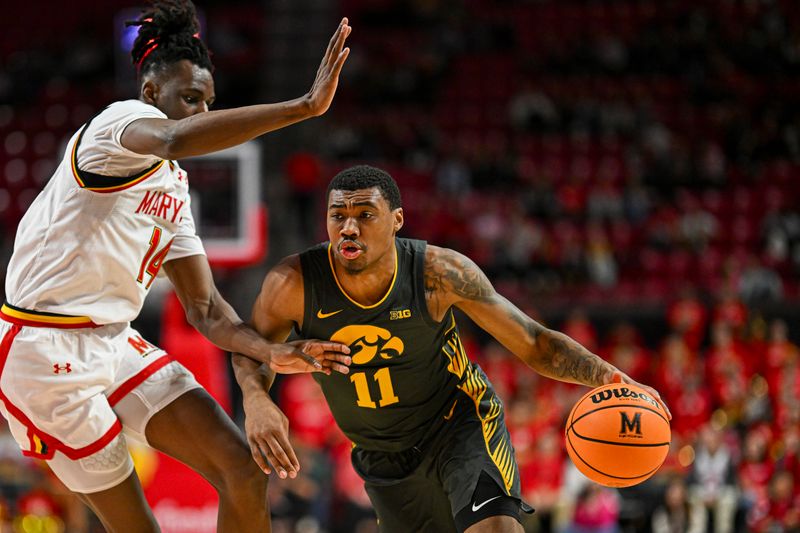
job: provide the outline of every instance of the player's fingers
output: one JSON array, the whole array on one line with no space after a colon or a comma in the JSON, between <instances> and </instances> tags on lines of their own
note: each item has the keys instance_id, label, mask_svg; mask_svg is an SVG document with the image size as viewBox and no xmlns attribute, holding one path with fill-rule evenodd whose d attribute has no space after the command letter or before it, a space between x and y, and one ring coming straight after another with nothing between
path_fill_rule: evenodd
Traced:
<instances>
[{"instance_id":1,"label":"player's fingers","mask_svg":"<svg viewBox=\"0 0 800 533\"><path fill-rule=\"evenodd\" d=\"M285 451L276 438L273 435L268 441L271 452L272 464L278 469L280 477L284 478L289 477L293 478L296 477L296 472L293 465L289 459Z\"/></svg>"},{"instance_id":2,"label":"player's fingers","mask_svg":"<svg viewBox=\"0 0 800 533\"><path fill-rule=\"evenodd\" d=\"M273 467L276 472L280 478L284 479L287 477L287 473L285 469L280 464L267 445L264 450L264 454L266 458Z\"/></svg>"},{"instance_id":3,"label":"player's fingers","mask_svg":"<svg viewBox=\"0 0 800 533\"><path fill-rule=\"evenodd\" d=\"M622 373L617 371L612 376L611 383L622 383L624 382L624 378Z\"/></svg>"},{"instance_id":4,"label":"player's fingers","mask_svg":"<svg viewBox=\"0 0 800 533\"><path fill-rule=\"evenodd\" d=\"M343 49L339 56L332 70L332 77L338 77L343 67L345 61L349 55L350 51L350 47Z\"/></svg>"},{"instance_id":5,"label":"player's fingers","mask_svg":"<svg viewBox=\"0 0 800 533\"><path fill-rule=\"evenodd\" d=\"M323 369L330 369L334 371L338 372L342 374L348 374L350 369L348 365L341 364L331 360L327 360L323 362Z\"/></svg>"},{"instance_id":6,"label":"player's fingers","mask_svg":"<svg viewBox=\"0 0 800 533\"><path fill-rule=\"evenodd\" d=\"M265 474L269 475L271 471L267 462L266 461L259 445L250 439L248 443L250 448L251 454L254 460L259 467Z\"/></svg>"},{"instance_id":7,"label":"player's fingers","mask_svg":"<svg viewBox=\"0 0 800 533\"><path fill-rule=\"evenodd\" d=\"M349 354L350 350L349 346L345 344L337 342L313 340L306 343L303 348L304 352L315 354L323 354L326 352Z\"/></svg>"},{"instance_id":8,"label":"player's fingers","mask_svg":"<svg viewBox=\"0 0 800 533\"><path fill-rule=\"evenodd\" d=\"M295 472L299 472L300 468L299 461L291 444L288 439L287 433L281 433L275 435L276 440L278 444L284 451L289 461L289 465Z\"/></svg>"},{"instance_id":9,"label":"player's fingers","mask_svg":"<svg viewBox=\"0 0 800 533\"><path fill-rule=\"evenodd\" d=\"M324 63L330 63L338 54L342 49L344 41L349 33L347 23L347 19L344 18L337 29L332 36L326 51L324 58Z\"/></svg>"},{"instance_id":10,"label":"player's fingers","mask_svg":"<svg viewBox=\"0 0 800 533\"><path fill-rule=\"evenodd\" d=\"M661 397L659 393L654 389L650 387L645 387L654 397L659 403L667 415L668 419L671 420L672 418L671 412L665 402Z\"/></svg>"}]
</instances>

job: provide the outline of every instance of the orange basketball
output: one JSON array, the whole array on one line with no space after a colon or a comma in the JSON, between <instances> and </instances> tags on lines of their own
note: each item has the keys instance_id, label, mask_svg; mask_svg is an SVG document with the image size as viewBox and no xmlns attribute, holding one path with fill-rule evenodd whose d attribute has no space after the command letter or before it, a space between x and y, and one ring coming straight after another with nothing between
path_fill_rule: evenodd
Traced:
<instances>
[{"instance_id":1,"label":"orange basketball","mask_svg":"<svg viewBox=\"0 0 800 533\"><path fill-rule=\"evenodd\" d=\"M567 451L578 470L595 482L610 487L625 487L637 484L651 477L663 463L667 455L671 437L671 432L668 417L659 403L640 387L622 383L616 383L596 388L582 397L573 408L567 420L565 431Z\"/></svg>"}]
</instances>

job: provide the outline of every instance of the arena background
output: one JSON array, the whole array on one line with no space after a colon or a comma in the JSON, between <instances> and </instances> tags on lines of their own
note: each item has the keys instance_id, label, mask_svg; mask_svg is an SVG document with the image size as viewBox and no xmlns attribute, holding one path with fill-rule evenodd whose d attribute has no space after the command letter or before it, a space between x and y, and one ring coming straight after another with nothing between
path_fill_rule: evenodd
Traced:
<instances>
[{"instance_id":1,"label":"arena background","mask_svg":"<svg viewBox=\"0 0 800 533\"><path fill-rule=\"evenodd\" d=\"M268 236L263 256L250 266L236 266L217 256L215 273L222 292L246 318L266 269L281 257L324 238L323 193L329 177L348 164L367 162L388 169L401 185L407 224L400 234L459 249L476 260L502 293L549 326L560 328L637 378L658 388L672 408L674 441L668 460L657 476L640 486L618 491L587 484L566 459L561 432L566 413L584 389L540 379L465 320L461 322L470 356L481 363L505 401L526 498L539 510L525 527L530 531L800 531L800 364L800 283L800 128L800 5L791 0L531 0L527 1L367 0L198 1L216 69L217 108L294 98L307 91L328 37L342 15L351 18L350 56L331 110L323 117L258 139L262 193L269 220L256 222ZM130 2L75 0L71 2L24 2L6 6L0 25L0 255L3 277L19 218L51 174L64 139L107 102L136 95L119 25ZM375 531L368 500L347 459L348 444L334 426L317 387L306 376L279 380L273 390L290 417L303 472L299 480L270 482L274 531ZM98 523L38 464L24 459L5 428L0 439L0 531L100 531ZM225 354L199 341L182 321L180 310L163 285L152 295L136 327L190 365L239 423L242 415ZM146 450L136 449L137 465L165 531L214 531L214 496L207 487ZM237 204L219 179L237 172L212 166L204 199L206 228L224 228L235 219ZM693 527L668 528L684 512Z\"/></svg>"}]
</instances>

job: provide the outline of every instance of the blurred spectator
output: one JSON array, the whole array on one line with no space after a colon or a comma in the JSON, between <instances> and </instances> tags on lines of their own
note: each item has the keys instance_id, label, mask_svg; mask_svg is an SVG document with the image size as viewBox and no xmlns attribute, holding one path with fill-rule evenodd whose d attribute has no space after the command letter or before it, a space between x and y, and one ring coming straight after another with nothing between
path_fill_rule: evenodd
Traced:
<instances>
[{"instance_id":1,"label":"blurred spectator","mask_svg":"<svg viewBox=\"0 0 800 533\"><path fill-rule=\"evenodd\" d=\"M723 441L723 432L709 424L702 429L692 469L689 475L688 482L690 498L693 505L698 504L703 506L707 510L709 521L708 531L715 533L733 533L734 529L734 519L737 507L737 495L734 460L730 450Z\"/></svg>"},{"instance_id":2,"label":"blurred spectator","mask_svg":"<svg viewBox=\"0 0 800 533\"><path fill-rule=\"evenodd\" d=\"M696 291L691 285L683 285L676 300L670 303L667 312L667 320L671 329L682 336L688 347L693 350L697 350L702 342L708 318L708 311L697 295Z\"/></svg>"},{"instance_id":3,"label":"blurred spectator","mask_svg":"<svg viewBox=\"0 0 800 533\"><path fill-rule=\"evenodd\" d=\"M707 515L703 506L698 501L690 501L685 482L681 477L674 477L669 482L664 493L664 501L657 507L652 516L652 533L705 533L707 529Z\"/></svg>"},{"instance_id":4,"label":"blurred spectator","mask_svg":"<svg viewBox=\"0 0 800 533\"><path fill-rule=\"evenodd\" d=\"M620 508L619 499L617 492L594 483L590 483L580 492L575 503L572 520L566 529L566 533L615 533L619 531L618 520Z\"/></svg>"},{"instance_id":5,"label":"blurred spectator","mask_svg":"<svg viewBox=\"0 0 800 533\"><path fill-rule=\"evenodd\" d=\"M597 332L595 328L589 320L585 312L581 308L572 310L561 328L562 332L575 340L591 351L595 352L599 349Z\"/></svg>"},{"instance_id":6,"label":"blurred spectator","mask_svg":"<svg viewBox=\"0 0 800 533\"><path fill-rule=\"evenodd\" d=\"M738 281L738 294L744 304L753 307L761 304L777 302L783 298L783 283L779 275L772 269L760 263L757 256L751 255L748 259L745 267Z\"/></svg>"},{"instance_id":7,"label":"blurred spectator","mask_svg":"<svg viewBox=\"0 0 800 533\"><path fill-rule=\"evenodd\" d=\"M768 486L774 472L774 465L768 453L768 446L770 442L770 430L762 427L752 427L745 435L742 459L738 467L738 478L743 504L748 514L748 522L752 524L761 510L769 507L769 490Z\"/></svg>"},{"instance_id":8,"label":"blurred spectator","mask_svg":"<svg viewBox=\"0 0 800 533\"><path fill-rule=\"evenodd\" d=\"M791 472L779 470L769 482L769 496L760 508L754 509L750 523L751 530L757 533L797 533L800 529L800 496L793 489L795 481Z\"/></svg>"}]
</instances>

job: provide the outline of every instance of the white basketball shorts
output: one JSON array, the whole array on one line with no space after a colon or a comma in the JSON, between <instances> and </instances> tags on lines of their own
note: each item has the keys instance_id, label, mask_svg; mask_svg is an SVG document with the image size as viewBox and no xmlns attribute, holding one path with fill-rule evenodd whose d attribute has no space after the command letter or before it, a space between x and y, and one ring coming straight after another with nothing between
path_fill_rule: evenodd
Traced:
<instances>
[{"instance_id":1,"label":"white basketball shorts","mask_svg":"<svg viewBox=\"0 0 800 533\"><path fill-rule=\"evenodd\" d=\"M189 371L169 357L164 351L145 340L127 324L115 324L96 327L89 321L49 322L63 317L21 310L4 304L0 312L0 409L24 455L47 460L52 470L70 490L82 493L102 491L117 485L131 474L134 466L122 432L145 442L145 427L152 416L184 393L200 386Z\"/></svg>"}]
</instances>

